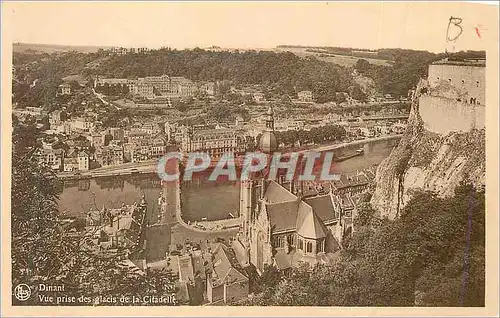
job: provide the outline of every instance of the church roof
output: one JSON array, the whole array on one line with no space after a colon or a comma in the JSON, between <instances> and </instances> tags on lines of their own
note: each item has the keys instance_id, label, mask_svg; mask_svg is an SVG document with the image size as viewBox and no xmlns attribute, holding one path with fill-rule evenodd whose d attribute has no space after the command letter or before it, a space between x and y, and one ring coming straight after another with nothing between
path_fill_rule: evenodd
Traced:
<instances>
[{"instance_id":1,"label":"church roof","mask_svg":"<svg viewBox=\"0 0 500 318\"><path fill-rule=\"evenodd\" d=\"M324 238L328 232L323 222L331 222L339 217L329 194L308 198L301 200L281 185L274 181L270 181L267 187L264 195L265 207L270 224L273 232L292 231L297 230L298 234L308 238Z\"/></svg>"},{"instance_id":2,"label":"church roof","mask_svg":"<svg viewBox=\"0 0 500 318\"><path fill-rule=\"evenodd\" d=\"M260 139L259 144L259 149L264 152L269 153L274 151L277 150L278 146L277 140L275 135L273 131L264 131Z\"/></svg>"},{"instance_id":3,"label":"church roof","mask_svg":"<svg viewBox=\"0 0 500 318\"><path fill-rule=\"evenodd\" d=\"M265 201L268 203L280 203L292 201L296 201L297 197L281 185L275 181L270 181L268 185L267 186L264 196Z\"/></svg>"},{"instance_id":4,"label":"church roof","mask_svg":"<svg viewBox=\"0 0 500 318\"><path fill-rule=\"evenodd\" d=\"M328 222L338 218L339 217L338 212L334 207L332 201L331 196L328 194L322 195L314 197L303 199L307 204L311 206L314 211L323 222Z\"/></svg>"},{"instance_id":5,"label":"church roof","mask_svg":"<svg viewBox=\"0 0 500 318\"><path fill-rule=\"evenodd\" d=\"M301 202L299 209L297 220L297 234L303 237L307 238L316 239L325 238L327 235L327 229L323 223L313 211L311 207L306 204Z\"/></svg>"},{"instance_id":6,"label":"church roof","mask_svg":"<svg viewBox=\"0 0 500 318\"><path fill-rule=\"evenodd\" d=\"M299 201L294 201L286 202L270 204L266 205L267 214L270 221L272 230L276 232L288 230L295 230L298 210L299 205Z\"/></svg>"}]
</instances>

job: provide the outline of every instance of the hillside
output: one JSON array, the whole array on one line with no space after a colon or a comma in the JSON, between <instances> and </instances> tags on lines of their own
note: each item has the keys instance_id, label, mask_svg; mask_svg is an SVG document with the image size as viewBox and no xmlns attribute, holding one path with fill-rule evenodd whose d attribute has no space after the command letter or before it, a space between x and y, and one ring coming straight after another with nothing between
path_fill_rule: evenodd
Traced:
<instances>
[{"instance_id":1,"label":"hillside","mask_svg":"<svg viewBox=\"0 0 500 318\"><path fill-rule=\"evenodd\" d=\"M26 85L38 78L37 85L44 87L48 85L49 89L34 90L48 93L41 97L34 93L30 100L34 103L44 100L48 101L63 78L72 75L80 75L87 79L96 75L114 78L134 78L167 74L171 76L182 76L196 82L203 81L222 82L229 89L228 81L233 85L261 85L264 93L274 95L279 98L286 94L295 98L297 92L303 90L311 90L318 102L322 103L336 100L338 92L347 92L354 84L350 71L343 67L314 59L302 59L289 52L277 53L268 51L226 52L213 52L200 49L188 50L172 50L167 48L139 54L130 53L119 55L101 50L95 53L66 52L55 54L35 54L30 51L14 54L13 62L17 81ZM14 93L23 92L26 88L14 87Z\"/></svg>"},{"instance_id":2,"label":"hillside","mask_svg":"<svg viewBox=\"0 0 500 318\"><path fill-rule=\"evenodd\" d=\"M390 61L385 60L381 59L376 59L364 57L359 57L347 55L335 54L326 53L326 52L321 53L310 51L310 48L300 47L278 47L275 51L282 52L291 52L303 58L308 57L314 57L320 60L340 65L346 67L353 67L359 59L364 59L371 63L375 65L390 66Z\"/></svg>"}]
</instances>

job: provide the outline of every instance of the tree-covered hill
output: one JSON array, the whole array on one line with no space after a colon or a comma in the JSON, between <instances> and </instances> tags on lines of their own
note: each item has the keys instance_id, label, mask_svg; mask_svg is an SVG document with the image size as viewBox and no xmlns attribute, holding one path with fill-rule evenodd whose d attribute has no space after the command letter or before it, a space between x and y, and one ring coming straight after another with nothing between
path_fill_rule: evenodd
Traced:
<instances>
[{"instance_id":1,"label":"tree-covered hill","mask_svg":"<svg viewBox=\"0 0 500 318\"><path fill-rule=\"evenodd\" d=\"M70 52L58 53L14 52L13 59L15 74L13 84L14 102L19 101L23 104L46 104L52 101L58 86L66 76L79 74L87 78L97 75L108 77L133 78L166 74L172 76L182 76L194 81L221 81L230 82L236 85L257 84L262 85L265 91L277 96L288 95L295 98L297 92L303 90L311 90L317 102L321 103L338 100L339 92L353 93L360 91L351 74L351 69L332 63L319 60L312 56L303 59L290 52L253 51L237 52L214 52L197 48L192 50L175 50L164 48L139 54L130 53L123 55L112 54L101 49L94 53ZM358 60L355 69L374 80L380 92L389 93L395 96L406 96L409 90L415 86L419 78L426 75L429 64L446 56L423 51L392 49L378 50L380 56L391 61L392 66L373 65L362 59ZM457 52L450 57L484 56L484 52ZM33 89L28 88L34 80L38 80Z\"/></svg>"}]
</instances>

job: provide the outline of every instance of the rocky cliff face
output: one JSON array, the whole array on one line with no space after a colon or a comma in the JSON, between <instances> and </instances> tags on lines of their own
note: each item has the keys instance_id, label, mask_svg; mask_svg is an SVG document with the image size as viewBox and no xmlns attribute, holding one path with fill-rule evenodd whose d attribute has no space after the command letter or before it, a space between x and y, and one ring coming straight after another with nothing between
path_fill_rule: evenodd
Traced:
<instances>
[{"instance_id":1,"label":"rocky cliff face","mask_svg":"<svg viewBox=\"0 0 500 318\"><path fill-rule=\"evenodd\" d=\"M376 176L376 188L371 200L372 205L382 216L386 216L392 219L398 216L400 211L411 198L416 190L433 191L442 196L452 195L456 187L463 179L479 187L484 187L485 181L485 130L474 129L468 132L451 132L445 135L434 133L424 129L424 124L418 113L418 98L414 98L407 131L396 148L392 151L391 155L382 162L378 168Z\"/></svg>"}]
</instances>

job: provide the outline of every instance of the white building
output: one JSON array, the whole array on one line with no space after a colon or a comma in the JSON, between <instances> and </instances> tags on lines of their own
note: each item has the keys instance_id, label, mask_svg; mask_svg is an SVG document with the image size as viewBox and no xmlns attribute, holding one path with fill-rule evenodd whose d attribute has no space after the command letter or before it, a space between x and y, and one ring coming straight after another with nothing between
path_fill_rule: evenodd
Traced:
<instances>
[{"instance_id":1,"label":"white building","mask_svg":"<svg viewBox=\"0 0 500 318\"><path fill-rule=\"evenodd\" d=\"M312 102L313 100L313 95L311 91L302 91L298 92L298 99L303 102Z\"/></svg>"},{"instance_id":2,"label":"white building","mask_svg":"<svg viewBox=\"0 0 500 318\"><path fill-rule=\"evenodd\" d=\"M85 151L81 151L78 155L78 170L81 171L88 171L89 169L89 156Z\"/></svg>"}]
</instances>

